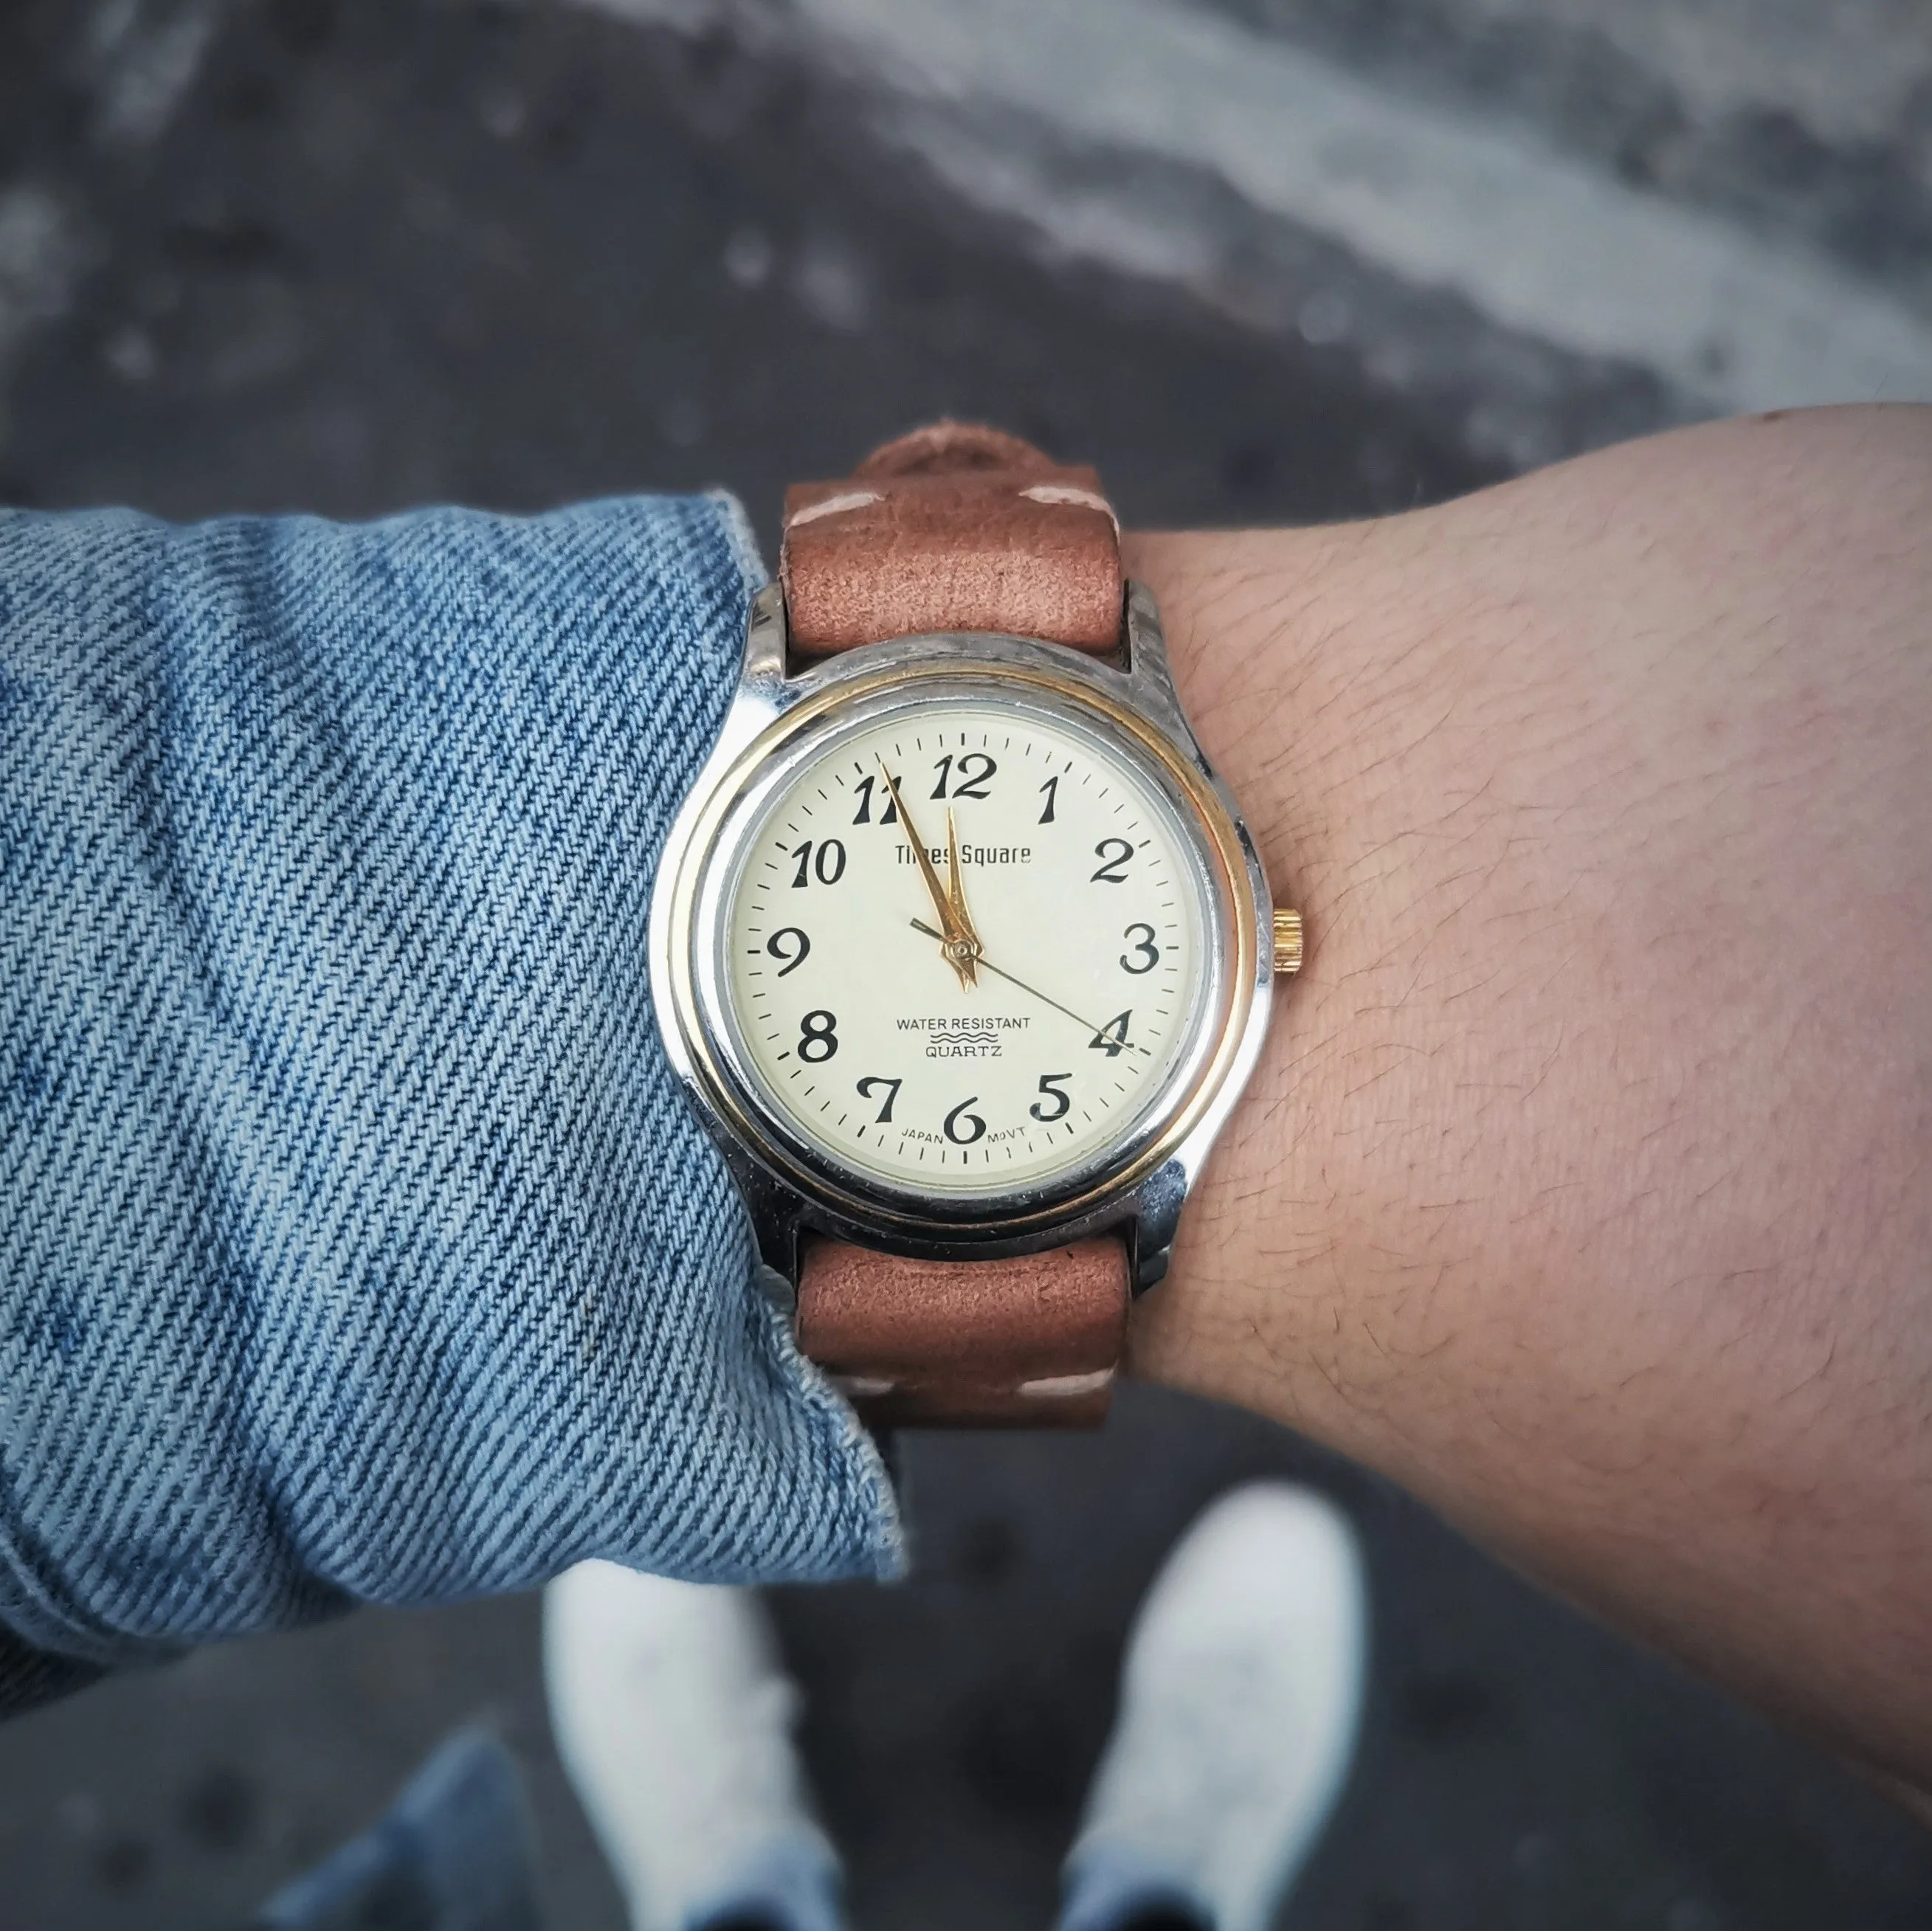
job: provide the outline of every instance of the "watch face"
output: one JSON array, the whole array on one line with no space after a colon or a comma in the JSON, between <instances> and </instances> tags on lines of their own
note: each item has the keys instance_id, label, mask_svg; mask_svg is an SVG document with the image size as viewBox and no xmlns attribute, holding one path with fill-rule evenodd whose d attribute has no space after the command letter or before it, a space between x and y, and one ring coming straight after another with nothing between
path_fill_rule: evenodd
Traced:
<instances>
[{"instance_id":1,"label":"watch face","mask_svg":"<svg viewBox=\"0 0 1932 1931\"><path fill-rule=\"evenodd\" d=\"M821 1162L890 1191L922 1196L992 1196L1057 1186L1108 1164L1166 1108L1210 1044L1220 978L1213 849L1192 805L1153 755L1098 712L1048 694L963 678L893 688L824 722L782 760L720 838L712 898L716 995L732 1060L764 1110Z\"/></svg>"}]
</instances>

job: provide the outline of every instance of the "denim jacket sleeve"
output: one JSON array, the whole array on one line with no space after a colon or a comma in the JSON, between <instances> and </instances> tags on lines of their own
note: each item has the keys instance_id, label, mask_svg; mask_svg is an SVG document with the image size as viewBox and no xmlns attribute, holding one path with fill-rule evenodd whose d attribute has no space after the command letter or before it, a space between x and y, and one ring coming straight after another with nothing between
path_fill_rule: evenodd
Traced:
<instances>
[{"instance_id":1,"label":"denim jacket sleeve","mask_svg":"<svg viewBox=\"0 0 1932 1931\"><path fill-rule=\"evenodd\" d=\"M0 1618L28 1651L107 1666L218 1636L302 1623L357 1601L424 1602L523 1587L593 1554L686 1577L745 1580L890 1573L900 1560L891 1492L872 1447L751 1287L748 1228L719 1162L684 1108L656 1036L644 960L647 904L658 846L728 697L757 557L727 498L615 499L527 520L440 508L358 526L290 517L175 526L128 513L0 514Z\"/></svg>"}]
</instances>

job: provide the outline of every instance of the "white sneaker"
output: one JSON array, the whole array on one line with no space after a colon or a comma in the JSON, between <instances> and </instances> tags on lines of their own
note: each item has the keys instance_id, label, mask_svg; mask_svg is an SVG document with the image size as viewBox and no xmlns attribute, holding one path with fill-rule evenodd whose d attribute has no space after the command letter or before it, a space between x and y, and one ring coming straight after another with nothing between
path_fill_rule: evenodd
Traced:
<instances>
[{"instance_id":1,"label":"white sneaker","mask_svg":"<svg viewBox=\"0 0 1932 1931\"><path fill-rule=\"evenodd\" d=\"M1362 1698L1366 1653L1366 1586L1355 1537L1339 1510L1316 1493L1280 1484L1257 1484L1225 1496L1200 1518L1172 1554L1140 1609L1128 1649L1119 1715L1089 1798L1084 1827L1067 1861L1061 1931L1108 1931L1139 1914L1171 1911L1219 1931L1264 1931L1330 1813L1352 1755Z\"/></svg>"},{"instance_id":2,"label":"white sneaker","mask_svg":"<svg viewBox=\"0 0 1932 1931\"><path fill-rule=\"evenodd\" d=\"M752 1591L671 1582L601 1561L587 1561L560 1576L545 1591L544 1644L547 1693L557 1748L626 1898L633 1931L694 1931L700 1926L751 1921L783 1931L838 1931L839 1875L836 1852L811 1815L790 1732L799 1702Z\"/></svg>"}]
</instances>

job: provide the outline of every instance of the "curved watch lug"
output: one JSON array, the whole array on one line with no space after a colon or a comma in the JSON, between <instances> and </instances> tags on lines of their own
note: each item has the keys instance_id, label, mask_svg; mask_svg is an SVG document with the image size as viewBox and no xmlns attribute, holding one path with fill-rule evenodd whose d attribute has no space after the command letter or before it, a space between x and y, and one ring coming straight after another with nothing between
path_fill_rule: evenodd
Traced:
<instances>
[{"instance_id":1,"label":"curved watch lug","mask_svg":"<svg viewBox=\"0 0 1932 1931\"><path fill-rule=\"evenodd\" d=\"M1133 1216L1127 1227L1132 1288L1136 1297L1158 1285L1166 1274L1179 1219L1189 1192L1190 1177L1181 1160L1171 1159L1143 1182L1135 1198Z\"/></svg>"},{"instance_id":2,"label":"curved watch lug","mask_svg":"<svg viewBox=\"0 0 1932 1931\"><path fill-rule=\"evenodd\" d=\"M1213 768L1192 730L1174 682L1156 601L1146 584L1130 580L1125 588L1125 671L1132 701L1174 741L1186 748L1204 775L1218 782Z\"/></svg>"},{"instance_id":3,"label":"curved watch lug","mask_svg":"<svg viewBox=\"0 0 1932 1931\"><path fill-rule=\"evenodd\" d=\"M788 642L787 621L782 586L774 580L755 593L750 604L740 680L740 690L749 687L772 691L784 682Z\"/></svg>"},{"instance_id":4,"label":"curved watch lug","mask_svg":"<svg viewBox=\"0 0 1932 1931\"><path fill-rule=\"evenodd\" d=\"M713 1134L748 1214L756 1251L755 1283L760 1294L789 1320L796 1312L800 1203L796 1196L736 1143Z\"/></svg>"},{"instance_id":5,"label":"curved watch lug","mask_svg":"<svg viewBox=\"0 0 1932 1931\"><path fill-rule=\"evenodd\" d=\"M1156 686L1178 710L1178 699L1167 653L1163 628L1155 596L1144 583L1129 579L1125 589L1125 668L1129 678L1137 684L1150 683Z\"/></svg>"}]
</instances>

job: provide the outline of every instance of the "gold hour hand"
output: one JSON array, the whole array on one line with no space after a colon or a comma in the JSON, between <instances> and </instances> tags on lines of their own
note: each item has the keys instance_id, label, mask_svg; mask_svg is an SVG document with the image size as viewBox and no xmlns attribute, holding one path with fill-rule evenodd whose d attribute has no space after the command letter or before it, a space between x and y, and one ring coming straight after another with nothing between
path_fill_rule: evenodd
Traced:
<instances>
[{"instance_id":1,"label":"gold hour hand","mask_svg":"<svg viewBox=\"0 0 1932 1931\"><path fill-rule=\"evenodd\" d=\"M966 903L962 877L958 845L953 809L949 805L947 814L949 872L949 901L959 937L972 945L976 958L982 946Z\"/></svg>"},{"instance_id":2,"label":"gold hour hand","mask_svg":"<svg viewBox=\"0 0 1932 1931\"><path fill-rule=\"evenodd\" d=\"M970 938L957 918L923 840L913 822L898 785L880 757L879 761L886 789L896 805L920 871L934 904L941 930L934 935L940 940L942 953L956 971L963 990L976 985L974 964L978 954L977 942Z\"/></svg>"}]
</instances>

